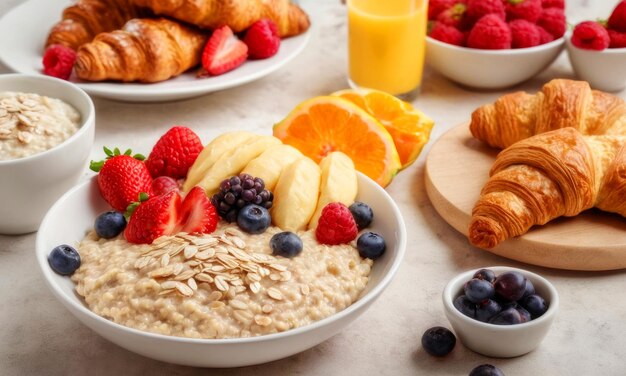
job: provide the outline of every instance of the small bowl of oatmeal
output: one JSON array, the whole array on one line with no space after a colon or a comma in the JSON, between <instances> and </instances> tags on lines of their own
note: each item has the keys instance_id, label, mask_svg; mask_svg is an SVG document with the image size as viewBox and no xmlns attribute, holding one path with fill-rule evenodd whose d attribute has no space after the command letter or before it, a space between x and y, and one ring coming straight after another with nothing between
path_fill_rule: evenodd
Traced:
<instances>
[{"instance_id":1,"label":"small bowl of oatmeal","mask_svg":"<svg viewBox=\"0 0 626 376\"><path fill-rule=\"evenodd\" d=\"M92 101L84 91L69 82L45 76L33 76L18 74L0 75L0 177L0 196L3 200L0 204L0 234L18 234L36 231L44 215L54 201L77 182L83 173L93 144L95 121L95 110Z\"/></svg>"},{"instance_id":2,"label":"small bowl of oatmeal","mask_svg":"<svg viewBox=\"0 0 626 376\"><path fill-rule=\"evenodd\" d=\"M367 203L374 211L374 219L368 230L384 236L387 250L376 260L361 258L354 242L330 246L317 243L313 230L297 232L303 243L302 252L291 258L273 255L269 243L271 236L282 230L272 226L260 235L245 234L234 225L221 222L214 233L202 235L178 234L159 238L149 245L131 245L121 236L107 240L98 238L93 231L94 218L110 208L100 196L96 178L74 187L54 204L43 220L36 241L36 256L45 280L58 300L80 321L105 338L126 349L157 360L190 366L211 367L237 367L263 363L287 357L315 346L336 334L360 315L378 298L397 272L406 249L406 229L398 207L383 188L359 172L357 200ZM52 272L47 258L52 249L62 244L74 245L80 254L81 266L70 278Z\"/></svg>"}]
</instances>

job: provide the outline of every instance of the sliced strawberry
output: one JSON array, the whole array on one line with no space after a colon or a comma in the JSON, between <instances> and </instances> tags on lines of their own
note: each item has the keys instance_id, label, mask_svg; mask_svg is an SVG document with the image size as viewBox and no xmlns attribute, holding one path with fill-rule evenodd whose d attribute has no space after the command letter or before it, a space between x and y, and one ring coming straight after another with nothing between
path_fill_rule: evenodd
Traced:
<instances>
[{"instance_id":1,"label":"sliced strawberry","mask_svg":"<svg viewBox=\"0 0 626 376\"><path fill-rule=\"evenodd\" d=\"M243 41L248 47L249 56L254 59L263 59L268 58L274 55L278 52L280 46L281 40L278 33L278 29L275 23L268 19L261 19L250 26L243 39Z\"/></svg>"},{"instance_id":2,"label":"sliced strawberry","mask_svg":"<svg viewBox=\"0 0 626 376\"><path fill-rule=\"evenodd\" d=\"M146 165L151 175L155 178L159 176L169 176L175 179L185 178L189 169L203 148L203 145L199 137L190 128L182 126L174 126L165 133L156 143L146 161Z\"/></svg>"},{"instance_id":3,"label":"sliced strawberry","mask_svg":"<svg viewBox=\"0 0 626 376\"><path fill-rule=\"evenodd\" d=\"M153 180L152 185L152 191L155 196L158 196L166 194L172 191L179 191L179 186L178 181L168 176L159 176Z\"/></svg>"},{"instance_id":4,"label":"sliced strawberry","mask_svg":"<svg viewBox=\"0 0 626 376\"><path fill-rule=\"evenodd\" d=\"M205 46L202 57L202 63L203 67L209 74L214 76L222 74L234 69L241 65L247 59L248 47L234 35L233 31L226 25L215 30Z\"/></svg>"},{"instance_id":5,"label":"sliced strawberry","mask_svg":"<svg viewBox=\"0 0 626 376\"><path fill-rule=\"evenodd\" d=\"M177 191L173 191L168 194L151 198L146 201L141 203L130 217L124 235L127 241L131 243L144 244L152 243L155 239L163 235L170 235L176 232L179 221L182 203L181 198Z\"/></svg>"},{"instance_id":6,"label":"sliced strawberry","mask_svg":"<svg viewBox=\"0 0 626 376\"><path fill-rule=\"evenodd\" d=\"M182 204L180 223L182 227L180 231L191 233L212 233L216 229L219 218L216 210L210 201L205 192L201 187L196 186L186 196Z\"/></svg>"}]
</instances>

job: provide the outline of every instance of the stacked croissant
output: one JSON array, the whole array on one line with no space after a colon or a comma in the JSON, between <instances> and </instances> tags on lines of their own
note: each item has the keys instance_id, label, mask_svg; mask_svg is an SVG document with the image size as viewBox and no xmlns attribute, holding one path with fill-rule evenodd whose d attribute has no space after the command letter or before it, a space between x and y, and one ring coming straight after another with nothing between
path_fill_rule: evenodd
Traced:
<instances>
[{"instance_id":1,"label":"stacked croissant","mask_svg":"<svg viewBox=\"0 0 626 376\"><path fill-rule=\"evenodd\" d=\"M587 82L556 79L548 83L535 95L519 92L503 96L494 103L478 108L472 115L470 130L474 137L493 147L505 149L498 154L489 174L489 179L473 209L469 229L469 240L474 246L491 249L506 239L524 234L534 225L542 225L560 216L574 216L592 207L626 216L626 105L621 98L591 89Z\"/></svg>"},{"instance_id":2,"label":"stacked croissant","mask_svg":"<svg viewBox=\"0 0 626 376\"><path fill-rule=\"evenodd\" d=\"M297 35L307 30L309 26L309 20L305 12L288 0L79 0L76 4L65 9L61 21L51 29L45 46L60 44L78 52L74 68L78 78L91 81L116 80L127 82L158 82L178 75L200 63L202 52L212 29L227 25L235 32L241 32L260 19L269 19L277 25L278 33L281 38Z\"/></svg>"}]
</instances>

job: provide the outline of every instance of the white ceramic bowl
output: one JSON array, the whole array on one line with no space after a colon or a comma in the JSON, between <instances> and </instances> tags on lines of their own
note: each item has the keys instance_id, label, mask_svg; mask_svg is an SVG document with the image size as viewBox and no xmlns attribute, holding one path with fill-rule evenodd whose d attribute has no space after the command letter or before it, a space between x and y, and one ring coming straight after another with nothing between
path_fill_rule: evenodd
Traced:
<instances>
[{"instance_id":1,"label":"white ceramic bowl","mask_svg":"<svg viewBox=\"0 0 626 376\"><path fill-rule=\"evenodd\" d=\"M404 222L396 205L386 192L368 177L358 174L359 189L358 200L368 203L374 209L375 217L372 229L385 237L387 248L383 256L375 261L368 284L360 299L344 310L313 324L280 333L250 338L234 339L192 339L148 333L120 325L99 316L88 309L83 301L75 292L73 282L68 278L55 274L48 265L47 256L53 247L64 243L75 245L93 225L96 216L110 207L101 199L95 179L82 183L68 192L56 202L44 218L36 239L36 256L45 280L54 294L65 307L83 323L108 340L129 350L151 358L167 362L193 366L214 367L237 367L267 362L289 356L312 347L336 334L365 311L384 290L395 274L402 260L406 246L406 232Z\"/></svg>"},{"instance_id":2,"label":"white ceramic bowl","mask_svg":"<svg viewBox=\"0 0 626 376\"><path fill-rule=\"evenodd\" d=\"M602 51L585 50L572 45L571 38L567 38L566 42L566 46L570 62L578 78L589 82L590 86L594 89L611 92L615 92L623 90L626 86L626 48L606 49Z\"/></svg>"},{"instance_id":3,"label":"white ceramic bowl","mask_svg":"<svg viewBox=\"0 0 626 376\"><path fill-rule=\"evenodd\" d=\"M494 271L496 275L512 271L521 273L533 283L537 294L543 297L549 305L548 310L540 317L525 323L513 325L498 325L480 322L466 316L456 309L453 304L454 299L462 294L464 282L469 281L478 269L465 272L458 275L451 280L444 289L443 296L444 311L456 334L464 345L475 352L492 357L516 357L527 353L538 347L540 343L548 332L558 310L559 304L558 294L554 286L544 278L534 273L524 270L510 267L497 266L485 268Z\"/></svg>"},{"instance_id":4,"label":"white ceramic bowl","mask_svg":"<svg viewBox=\"0 0 626 376\"><path fill-rule=\"evenodd\" d=\"M0 91L13 91L37 94L60 99L73 106L80 114L82 123L78 131L62 143L44 152L23 158L0 161L0 234L18 234L36 231L43 217L52 204L65 192L77 182L84 171L93 143L95 123L95 110L92 101L84 91L69 82L46 76L32 76L20 74L0 75Z\"/></svg>"},{"instance_id":5,"label":"white ceramic bowl","mask_svg":"<svg viewBox=\"0 0 626 376\"><path fill-rule=\"evenodd\" d=\"M486 50L461 47L442 42L426 36L427 45L426 62L437 71L451 80L470 87L484 89L498 89L512 86L532 78L550 65L558 56L562 50L564 38L560 38L556 40L539 46L519 49L495 50Z\"/></svg>"}]
</instances>

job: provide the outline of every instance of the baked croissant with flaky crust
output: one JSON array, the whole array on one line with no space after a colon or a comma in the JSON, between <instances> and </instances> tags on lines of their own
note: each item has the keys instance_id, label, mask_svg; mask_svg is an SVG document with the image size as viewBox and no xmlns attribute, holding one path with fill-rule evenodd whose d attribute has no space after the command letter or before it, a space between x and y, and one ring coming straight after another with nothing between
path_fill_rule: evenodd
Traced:
<instances>
[{"instance_id":1,"label":"baked croissant with flaky crust","mask_svg":"<svg viewBox=\"0 0 626 376\"><path fill-rule=\"evenodd\" d=\"M158 19L133 19L126 23L122 29L100 34L91 42L83 45L79 48L74 68L77 75L80 79L92 81L114 80L126 82L159 82L178 75L199 64L203 48L207 40L207 34L195 28L189 27L175 21L160 18Z\"/></svg>"},{"instance_id":2,"label":"baked croissant with flaky crust","mask_svg":"<svg viewBox=\"0 0 626 376\"><path fill-rule=\"evenodd\" d=\"M543 86L541 91L533 95L521 91L501 96L495 103L482 106L473 112L470 129L473 136L493 147L505 148L521 140L537 134L565 127L573 127L586 135L626 135L626 105L621 98L601 91L592 90L587 82L562 79L554 79Z\"/></svg>"},{"instance_id":3,"label":"baked croissant with flaky crust","mask_svg":"<svg viewBox=\"0 0 626 376\"><path fill-rule=\"evenodd\" d=\"M263 18L268 18L275 22L278 27L278 32L281 37L295 36L304 32L309 28L310 22L307 15L302 9L286 0L131 0L135 5L148 8L158 15L164 15L204 28L214 29L226 25L230 27L234 32L240 32L246 29L255 22Z\"/></svg>"},{"instance_id":4,"label":"baked croissant with flaky crust","mask_svg":"<svg viewBox=\"0 0 626 376\"><path fill-rule=\"evenodd\" d=\"M574 128L564 128L531 137L516 143L499 153L490 171L490 177L473 209L469 229L469 241L479 248L492 248L504 240L526 233L533 225L542 225L559 216L574 216L592 207L626 216L626 136L584 136Z\"/></svg>"},{"instance_id":5,"label":"baked croissant with flaky crust","mask_svg":"<svg viewBox=\"0 0 626 376\"><path fill-rule=\"evenodd\" d=\"M80 0L75 4L68 7L63 11L62 20L53 26L49 34L45 45L46 47L53 44L60 44L76 50L82 45L91 41L98 33L112 31L121 28L127 21L133 18L145 16L149 14L149 10L132 5L130 0Z\"/></svg>"}]
</instances>

